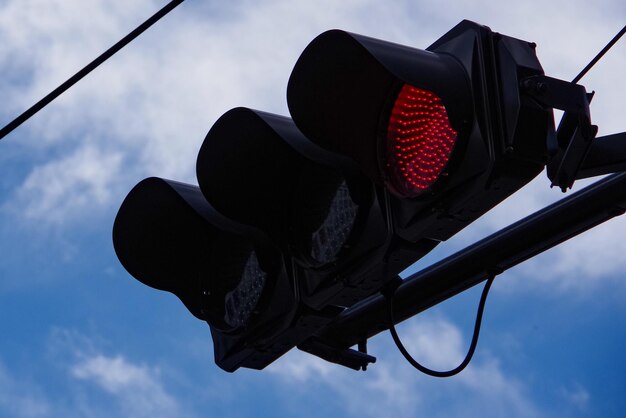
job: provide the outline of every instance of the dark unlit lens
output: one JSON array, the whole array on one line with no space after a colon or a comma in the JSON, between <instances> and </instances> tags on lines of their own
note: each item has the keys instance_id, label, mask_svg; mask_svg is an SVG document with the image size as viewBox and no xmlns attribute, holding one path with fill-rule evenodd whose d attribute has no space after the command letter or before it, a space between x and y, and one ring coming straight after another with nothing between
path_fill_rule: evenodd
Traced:
<instances>
[{"instance_id":1,"label":"dark unlit lens","mask_svg":"<svg viewBox=\"0 0 626 418\"><path fill-rule=\"evenodd\" d=\"M348 187L344 179L336 189L330 203L329 209L325 218L319 227L313 233L311 239L311 254L312 258L321 263L328 263L334 261L349 237L354 225L357 215L358 207L352 199Z\"/></svg>"},{"instance_id":2,"label":"dark unlit lens","mask_svg":"<svg viewBox=\"0 0 626 418\"><path fill-rule=\"evenodd\" d=\"M255 253L251 252L249 257L243 269L241 279L236 287L225 295L225 310L224 321L234 328L245 326L249 321L258 304L265 286L267 278L267 274L261 268Z\"/></svg>"}]
</instances>

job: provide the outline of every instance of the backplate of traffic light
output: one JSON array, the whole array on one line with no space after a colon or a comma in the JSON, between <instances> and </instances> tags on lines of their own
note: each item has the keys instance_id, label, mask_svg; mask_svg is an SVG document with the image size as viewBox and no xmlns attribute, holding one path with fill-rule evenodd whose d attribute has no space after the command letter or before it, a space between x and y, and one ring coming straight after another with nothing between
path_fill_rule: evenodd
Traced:
<instances>
[{"instance_id":1,"label":"backplate of traffic light","mask_svg":"<svg viewBox=\"0 0 626 418\"><path fill-rule=\"evenodd\" d=\"M532 43L492 32L486 27L464 20L424 51L334 29L320 35L307 46L294 66L286 92L291 118L241 107L230 110L218 119L205 138L195 165L199 187L156 178L144 179L128 194L116 218L113 237L116 253L127 271L144 284L176 294L193 315L207 322L211 328L217 365L230 372L242 367L262 369L295 346L326 359L358 370L373 361L362 344L357 352L344 344L360 337L347 331L343 340L332 333L347 316L351 320L402 271L529 182L547 166L552 183L566 189L586 170L593 175L624 164L626 157L607 163L604 151L594 152L595 130L589 118L589 96L583 87L545 76ZM448 289L435 286L421 288L420 298L433 301L448 297L465 288L451 284ZM384 324L384 319L374 323L360 323L363 339ZM565 109L565 117L557 133L554 125L553 108ZM587 155L593 156L593 166L585 165ZM624 148L612 139L610 149Z\"/></svg>"},{"instance_id":2,"label":"backplate of traffic light","mask_svg":"<svg viewBox=\"0 0 626 418\"><path fill-rule=\"evenodd\" d=\"M552 111L538 104L520 91L519 82L526 77L544 74L531 43L492 33L487 27L464 21L425 50L419 50L337 30L326 32L311 42L299 59L292 73L287 91L289 108L296 124L309 139L323 147L353 158L374 181L385 184L391 192L395 233L408 241L414 242L425 238L445 240L527 183L542 171L548 159L547 143L554 130Z\"/></svg>"}]
</instances>

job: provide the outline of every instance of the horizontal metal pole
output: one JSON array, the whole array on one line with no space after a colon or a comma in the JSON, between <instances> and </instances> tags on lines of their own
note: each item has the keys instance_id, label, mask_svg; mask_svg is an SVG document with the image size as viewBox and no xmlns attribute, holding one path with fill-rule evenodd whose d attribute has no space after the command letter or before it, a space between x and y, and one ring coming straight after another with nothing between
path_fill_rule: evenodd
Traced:
<instances>
[{"instance_id":1,"label":"horizontal metal pole","mask_svg":"<svg viewBox=\"0 0 626 418\"><path fill-rule=\"evenodd\" d=\"M396 290L394 302L396 324L403 321L483 281L491 274L498 274L597 225L623 213L626 209L626 172L601 180L582 190L543 209L407 278ZM382 295L375 295L342 312L336 319L316 334L317 338L334 347L349 348L389 328L386 300Z\"/></svg>"},{"instance_id":2,"label":"horizontal metal pole","mask_svg":"<svg viewBox=\"0 0 626 418\"><path fill-rule=\"evenodd\" d=\"M580 179L609 174L626 170L626 132L595 138L592 142L591 147L576 176L577 179Z\"/></svg>"}]
</instances>

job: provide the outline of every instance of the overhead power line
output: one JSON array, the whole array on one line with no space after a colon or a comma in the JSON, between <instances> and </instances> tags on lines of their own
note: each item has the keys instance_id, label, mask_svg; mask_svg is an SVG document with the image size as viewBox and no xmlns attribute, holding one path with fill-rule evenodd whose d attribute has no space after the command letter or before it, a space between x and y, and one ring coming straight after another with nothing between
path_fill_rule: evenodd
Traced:
<instances>
[{"instance_id":1,"label":"overhead power line","mask_svg":"<svg viewBox=\"0 0 626 418\"><path fill-rule=\"evenodd\" d=\"M572 83L578 83L582 78L608 51L626 32L626 24L615 36L587 65L572 81Z\"/></svg>"},{"instance_id":2,"label":"overhead power line","mask_svg":"<svg viewBox=\"0 0 626 418\"><path fill-rule=\"evenodd\" d=\"M70 78L24 112L13 120L0 130L0 140L6 136L66 91L91 72L135 39L145 31L183 2L185 0L173 0L147 20L115 44Z\"/></svg>"}]
</instances>

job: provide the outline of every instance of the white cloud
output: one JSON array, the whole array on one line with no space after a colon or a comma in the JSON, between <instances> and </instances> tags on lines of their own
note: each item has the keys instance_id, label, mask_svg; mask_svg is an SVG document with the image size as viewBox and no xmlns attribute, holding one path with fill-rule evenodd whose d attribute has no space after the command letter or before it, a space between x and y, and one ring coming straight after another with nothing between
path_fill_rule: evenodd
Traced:
<instances>
[{"instance_id":1,"label":"white cloud","mask_svg":"<svg viewBox=\"0 0 626 418\"><path fill-rule=\"evenodd\" d=\"M43 221L49 223L61 224L73 217L88 218L94 210L100 210L107 207L110 202L116 177L121 169L122 156L118 152L106 153L88 144L80 148L76 149L74 153L35 168L24 181L16 197L7 204L7 209L17 212L27 221Z\"/></svg>"},{"instance_id":2,"label":"white cloud","mask_svg":"<svg viewBox=\"0 0 626 418\"><path fill-rule=\"evenodd\" d=\"M109 342L99 337L89 336L78 331L62 328L53 328L47 343L48 357L58 367L67 373L67 380L66 398L49 402L53 405L53 412L45 416L84 416L97 417L120 416L136 418L149 417L190 417L194 416L166 386L166 380L159 367L144 363L135 363L121 353L109 354L101 347L110 346Z\"/></svg>"},{"instance_id":3,"label":"white cloud","mask_svg":"<svg viewBox=\"0 0 626 418\"><path fill-rule=\"evenodd\" d=\"M158 369L151 369L145 366L139 366L131 363L121 356L110 357L100 354L83 358L70 369L72 376L80 380L91 381L103 390L115 396L120 403L125 416L134 417L167 417L180 416L181 411L177 402L164 388L161 382Z\"/></svg>"},{"instance_id":4,"label":"white cloud","mask_svg":"<svg viewBox=\"0 0 626 418\"><path fill-rule=\"evenodd\" d=\"M267 369L289 385L298 382L307 381L307 390L315 390L316 385L327 387L338 399L337 404L342 406L349 416L476 416L476 411L481 411L481 417L500 416L506 413L509 417L530 417L542 415L529 396L529 390L524 383L513 377L505 375L497 361L479 350L474 361L459 375L448 379L428 378L412 368L390 342L390 336L374 338L370 343L370 352L379 358L376 364L371 365L367 372L353 372L300 352L291 352ZM402 326L399 332L404 344L412 355L427 367L443 370L454 367L464 358L467 342L457 327L441 318L419 320L417 324ZM442 399L456 399L441 404Z\"/></svg>"},{"instance_id":5,"label":"white cloud","mask_svg":"<svg viewBox=\"0 0 626 418\"><path fill-rule=\"evenodd\" d=\"M290 0L274 0L258 4L244 2L218 6L198 6L183 4L101 68L94 72L19 130L33 137L21 138L18 131L6 141L23 141L34 153L50 155L34 165L17 190L12 204L23 219L62 225L117 206L126 192L142 177L153 175L194 182L195 160L200 144L214 119L231 107L242 105L286 113L285 90L291 67L304 47L316 34L334 26L423 48L464 17L492 26L493 30L538 42L540 58L549 74L566 78L573 75L612 35L621 14L606 12L623 6L606 1L592 5L582 1L542 3L539 14L534 2L508 4L441 2L421 2L419 7L401 2L389 7L386 3L354 0L347 1L297 2ZM160 7L157 1L124 2L99 0L77 1L11 0L0 9L0 27L5 41L0 48L0 60L11 64L12 80L22 73L30 76L5 87L12 113L34 102ZM582 270L603 279L624 266L606 258L606 254L620 254L624 249L614 230L605 229L553 253L550 277L563 278ZM613 87L626 67L622 41L584 81L597 92L592 108L595 120L606 133L624 128L616 113L622 100L619 89ZM484 222L461 237L467 243L562 196L557 190L550 190L544 176L488 216ZM543 267L532 267L539 277L545 276Z\"/></svg>"},{"instance_id":6,"label":"white cloud","mask_svg":"<svg viewBox=\"0 0 626 418\"><path fill-rule=\"evenodd\" d=\"M540 59L549 75L571 79L623 24L623 2L554 1L504 2L423 1L390 3L370 0L322 1L271 0L264 2L187 2L134 43L4 140L3 145L19 142L30 170L16 187L11 208L23 219L64 226L113 207L139 178L152 174L193 182L196 151L214 119L230 108L242 105L286 113L285 88L292 65L307 42L323 30L337 27L423 48L463 18L473 19L499 32L538 42ZM5 0L0 7L0 60L6 85L0 84L0 110L6 121L52 89L164 4L155 0ZM539 413L528 396L529 385L505 374L496 360L479 351L475 361L458 379L443 381L418 376L389 343L377 338L372 346L380 361L365 374L350 372L299 352L290 353L269 369L289 384L302 381L311 387L328 387L345 402L346 413L375 416L431 411L437 417L434 405L443 399L457 399L446 407L450 415L468 415L485 403L495 407L483 415L531 416ZM71 359L63 363L77 387L93 387L112 398L116 407L131 416L158 409L181 415L181 407L167 389L158 367L132 362L128 357L74 344ZM550 253L551 258L524 265L524 273L562 289L605 279L624 269L626 245L620 234L624 227L623 219L597 229ZM603 134L623 130L623 90L615 87L626 69L623 40L583 82L597 93L591 111ZM404 328L401 335L416 357L435 368L453 365L462 357L465 341L458 329L444 320ZM524 215L553 199L544 178L501 209L463 238L467 242ZM50 415L51 403L25 389L22 384L0 368L0 409L16 416ZM567 391L572 403L587 404L586 389ZM150 398L149 391L164 395L161 401ZM217 18L208 12L214 9L228 15ZM88 396L84 411L92 411Z\"/></svg>"},{"instance_id":7,"label":"white cloud","mask_svg":"<svg viewBox=\"0 0 626 418\"><path fill-rule=\"evenodd\" d=\"M530 398L530 390L519 380L505 375L499 366L496 360L491 359L477 367L468 367L467 372L459 377L460 383L469 389L475 398L472 403L477 410L483 410L480 415L497 417L500 416L527 417L548 416L549 414L540 411Z\"/></svg>"},{"instance_id":8,"label":"white cloud","mask_svg":"<svg viewBox=\"0 0 626 418\"><path fill-rule=\"evenodd\" d=\"M325 378L332 374L336 366L330 363L323 361L314 356L306 355L296 350L293 350L285 356L286 360L280 362L280 366L271 366L268 370L288 379L300 382L306 382L321 378Z\"/></svg>"},{"instance_id":9,"label":"white cloud","mask_svg":"<svg viewBox=\"0 0 626 418\"><path fill-rule=\"evenodd\" d=\"M623 232L626 228L626 217L622 216L583 234L569 242L563 244L541 257L531 261L525 267L523 272L531 278L537 279L541 283L554 283L559 290L577 291L585 291L607 282L622 286L621 273L626 267L626 260L623 255L626 251L626 245L623 241Z\"/></svg>"},{"instance_id":10,"label":"white cloud","mask_svg":"<svg viewBox=\"0 0 626 418\"><path fill-rule=\"evenodd\" d=\"M509 274L522 275L526 278L515 285L505 287L507 291L514 292L518 289L517 285L543 288L547 285L556 290L570 292L578 292L596 289L602 284L614 282L620 286L619 273L626 268L626 259L622 256L626 251L626 241L620 238L626 228L626 216L622 215L611 219L543 253L535 258L525 261L513 270L503 274L504 281ZM456 251L540 210L544 207L565 198L589 185L598 179L581 181L576 183L573 191L564 194L556 188L550 190L548 178L543 173L523 190L512 196L459 234L440 246L448 252Z\"/></svg>"},{"instance_id":11,"label":"white cloud","mask_svg":"<svg viewBox=\"0 0 626 418\"><path fill-rule=\"evenodd\" d=\"M9 372L4 365L0 362L0 415L23 418L49 417L50 405L46 399L39 394L35 385L16 380Z\"/></svg>"},{"instance_id":12,"label":"white cloud","mask_svg":"<svg viewBox=\"0 0 626 418\"><path fill-rule=\"evenodd\" d=\"M582 411L586 410L590 402L591 396L587 390L580 384L577 384L570 388L565 388L564 386L561 390L561 395L577 409Z\"/></svg>"},{"instance_id":13,"label":"white cloud","mask_svg":"<svg viewBox=\"0 0 626 418\"><path fill-rule=\"evenodd\" d=\"M90 176L85 188L77 191L70 182L67 186L58 185L47 194L54 194L54 203L75 201L83 196L97 195L92 205L107 206L116 195L111 189L114 184L125 184L128 189L143 176L154 175L195 182L195 159L201 143L214 120L230 108L243 105L286 113L285 90L290 69L299 52L313 36L330 22L319 12L320 4L273 1L259 7L231 6L236 17L225 25L205 16L201 19L185 12L186 5L182 6L105 65L91 74L13 134L8 140L22 141L41 154L47 148L53 156L34 168L18 193L27 198L19 203L30 208L23 214L56 223L78 218L70 205L57 205L51 213L40 207L37 194L30 191L49 189L45 181L48 174L59 178L68 164L73 164L75 177ZM9 1L0 15L6 42L0 51L0 59L20 58L15 76L29 73L30 79L5 87L13 105L9 112L15 113L41 97L132 28L131 20L147 16L156 9L156 2L143 1L133 8L124 6L126 1L112 8L109 1L93 0L79 2L54 0L46 2L31 0L27 3ZM326 5L335 12L333 21L347 23L358 20L350 11L366 15L367 5L356 1L338 3L328 1ZM83 173L91 163L103 164L81 153L88 142L98 150L98 157L105 162L118 164L121 156L130 170L100 170ZM25 12L43 7L46 15ZM19 138L20 133L31 133L31 138Z\"/></svg>"},{"instance_id":14,"label":"white cloud","mask_svg":"<svg viewBox=\"0 0 626 418\"><path fill-rule=\"evenodd\" d=\"M115 172L100 171L98 180L87 185L100 190L86 192L102 196L102 185L108 198L94 203L106 206L119 197L109 189L115 184L125 184L128 189L143 176L154 175L194 182L195 158L201 142L213 121L229 108L244 105L282 113L286 112L285 88L292 66L301 51L314 36L326 29L339 27L423 48L463 18L470 18L491 26L495 30L538 42L547 68L572 76L581 65L580 54L592 55L610 35L609 19L618 19L603 12L612 5L608 2L592 6L579 0L576 7L560 2L541 5L542 13L537 13L535 3L506 5L481 2L469 6L456 2L421 2L419 8L404 2L395 3L393 8L382 2L353 0L311 2L287 0L273 0L259 4L240 2L218 7L228 18L219 20L210 13L214 7L183 4L101 68L94 72L23 127L37 138L28 141L33 148L50 147L64 150L42 164L60 166L90 139L104 160L116 160L121 156L131 169ZM0 11L0 26L5 41L0 48L0 59L19 64L15 74L30 74L30 80L5 87L14 113L42 96L160 7L160 2L146 0L135 2L36 0L21 1L11 0ZM600 118L602 128L614 128L621 121L614 112L621 98L610 85L618 80L624 55L612 50L612 65L603 67L602 76L590 79L599 93L593 103L600 116L613 110L613 119ZM49 212L51 221L77 218L68 205ZM59 199L71 201L77 198L72 187L59 190ZM33 188L39 165L21 188ZM573 31L574 27L594 27L588 31ZM519 16L533 16L532 22Z\"/></svg>"},{"instance_id":15,"label":"white cloud","mask_svg":"<svg viewBox=\"0 0 626 418\"><path fill-rule=\"evenodd\" d=\"M447 321L440 319L436 319L431 321L420 321L407 331L403 332L402 337L403 343L407 349L415 358L419 358L421 362L429 368L445 370L455 368L463 359L464 355L461 351L461 347L463 343L463 337L459 329L453 324Z\"/></svg>"},{"instance_id":16,"label":"white cloud","mask_svg":"<svg viewBox=\"0 0 626 418\"><path fill-rule=\"evenodd\" d=\"M194 417L188 407L180 403L179 399L168 390L165 379L159 367L143 363L135 363L119 352L115 354L107 354L102 347L110 345L107 341L99 337L88 336L78 331L61 328L53 328L47 343L49 357L57 366L66 371L69 379L66 399L52 402L55 412L45 416L53 416L63 410L63 416L91 416L96 417L119 416L136 418L149 417Z\"/></svg>"}]
</instances>

